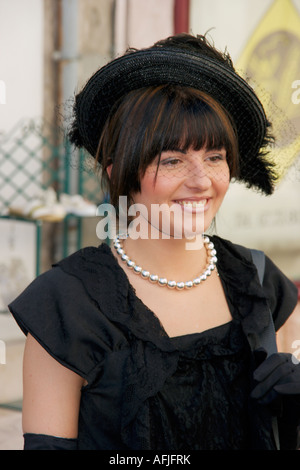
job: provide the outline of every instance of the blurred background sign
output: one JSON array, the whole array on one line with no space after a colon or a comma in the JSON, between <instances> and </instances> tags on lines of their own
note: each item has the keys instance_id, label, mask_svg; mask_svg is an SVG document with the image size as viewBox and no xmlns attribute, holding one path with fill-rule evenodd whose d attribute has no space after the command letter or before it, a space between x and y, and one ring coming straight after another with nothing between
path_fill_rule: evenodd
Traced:
<instances>
[{"instance_id":1,"label":"blurred background sign","mask_svg":"<svg viewBox=\"0 0 300 470\"><path fill-rule=\"evenodd\" d=\"M277 145L272 151L276 165L278 177L282 178L299 155L300 151L300 108L295 99L295 83L300 77L300 15L291 0L275 0L258 25L248 42L239 60L236 65L248 79L260 98L265 108L267 116L271 119L275 136L277 140Z\"/></svg>"}]
</instances>

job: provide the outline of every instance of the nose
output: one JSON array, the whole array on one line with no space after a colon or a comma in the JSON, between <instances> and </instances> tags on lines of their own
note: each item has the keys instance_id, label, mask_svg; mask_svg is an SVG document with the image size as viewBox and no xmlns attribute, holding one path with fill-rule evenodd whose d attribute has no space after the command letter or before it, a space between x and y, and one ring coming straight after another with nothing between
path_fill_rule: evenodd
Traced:
<instances>
[{"instance_id":1,"label":"nose","mask_svg":"<svg viewBox=\"0 0 300 470\"><path fill-rule=\"evenodd\" d=\"M209 189L212 184L211 176L209 173L209 169L204 167L203 161L193 162L193 163L187 171L186 179L185 183L188 188L191 189L201 190L201 191Z\"/></svg>"}]
</instances>

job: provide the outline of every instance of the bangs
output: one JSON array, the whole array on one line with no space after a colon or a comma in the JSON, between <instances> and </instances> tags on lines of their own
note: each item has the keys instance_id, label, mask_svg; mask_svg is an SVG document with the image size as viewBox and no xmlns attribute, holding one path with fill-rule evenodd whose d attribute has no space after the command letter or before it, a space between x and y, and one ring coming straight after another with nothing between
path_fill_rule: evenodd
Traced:
<instances>
[{"instance_id":1,"label":"bangs","mask_svg":"<svg viewBox=\"0 0 300 470\"><path fill-rule=\"evenodd\" d=\"M236 164L238 151L236 134L230 121L229 117L222 107L207 95L197 90L168 85L153 89L153 93L150 99L143 102L144 128L140 166L141 174L145 172L148 165L158 156L158 162L162 152L180 150L185 152L189 149L199 150L206 147L207 151L224 148L227 153L227 160L232 176L236 176L237 172Z\"/></svg>"}]
</instances>

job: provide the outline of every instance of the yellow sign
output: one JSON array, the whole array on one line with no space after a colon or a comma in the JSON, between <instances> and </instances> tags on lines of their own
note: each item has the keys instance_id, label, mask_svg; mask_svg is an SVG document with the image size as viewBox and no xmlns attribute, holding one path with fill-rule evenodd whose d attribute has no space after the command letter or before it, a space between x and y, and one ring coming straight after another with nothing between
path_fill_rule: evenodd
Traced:
<instances>
[{"instance_id":1,"label":"yellow sign","mask_svg":"<svg viewBox=\"0 0 300 470\"><path fill-rule=\"evenodd\" d=\"M276 171L280 179L300 155L300 38L300 15L291 0L275 0L254 32L237 63L237 70L246 78L255 90L264 106L268 118L272 123L273 127L272 131L276 139L276 145L271 154L276 166Z\"/></svg>"}]
</instances>

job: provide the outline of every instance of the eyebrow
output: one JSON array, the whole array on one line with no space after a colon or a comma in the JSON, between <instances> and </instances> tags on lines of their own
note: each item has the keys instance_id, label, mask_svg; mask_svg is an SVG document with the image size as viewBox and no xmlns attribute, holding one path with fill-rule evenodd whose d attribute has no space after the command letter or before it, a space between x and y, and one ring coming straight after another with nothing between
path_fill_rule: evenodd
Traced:
<instances>
[{"instance_id":1,"label":"eyebrow","mask_svg":"<svg viewBox=\"0 0 300 470\"><path fill-rule=\"evenodd\" d=\"M162 150L161 155L162 153L173 152L178 153L186 155L187 154L187 150L183 150L178 148L168 148L170 149Z\"/></svg>"}]
</instances>

